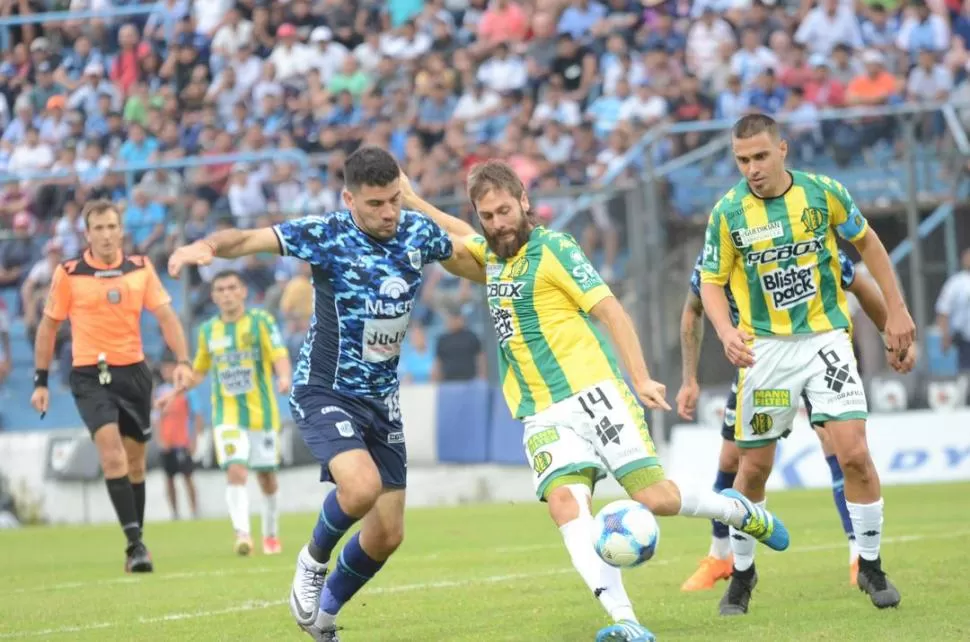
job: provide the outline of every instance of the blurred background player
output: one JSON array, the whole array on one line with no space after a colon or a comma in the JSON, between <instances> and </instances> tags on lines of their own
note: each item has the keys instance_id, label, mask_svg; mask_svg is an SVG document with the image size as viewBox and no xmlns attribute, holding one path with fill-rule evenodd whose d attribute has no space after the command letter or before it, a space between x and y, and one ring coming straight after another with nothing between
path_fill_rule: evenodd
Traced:
<instances>
[{"instance_id":1,"label":"blurred background player","mask_svg":"<svg viewBox=\"0 0 970 642\"><path fill-rule=\"evenodd\" d=\"M186 392L174 393L175 389L173 377L176 363L171 352L166 351L158 365L160 383L155 390L155 399L161 399L173 395L166 405L155 412L155 423L158 429L157 436L160 449L162 467L166 475L166 494L174 520L180 518L175 480L180 474L184 481L192 518L198 518L197 495L192 475L194 467L192 456L196 449L197 439L203 428L202 416L193 408L190 394Z\"/></svg>"},{"instance_id":2,"label":"blurred background player","mask_svg":"<svg viewBox=\"0 0 970 642\"><path fill-rule=\"evenodd\" d=\"M292 376L289 355L273 316L263 310L245 307L248 291L240 273L231 270L218 273L211 282L211 297L220 312L200 326L192 386L200 384L208 372L212 372L212 419L214 447L218 464L227 474L226 500L235 536L234 551L240 555L248 555L253 547L250 531L250 516L247 483L249 470L254 470L263 496L262 529L264 554L280 554L277 470L281 460L279 436L281 424L276 392L286 394L290 391ZM162 406L170 400L170 396L161 400ZM275 372L277 388L272 386Z\"/></svg>"},{"instance_id":3,"label":"blurred background player","mask_svg":"<svg viewBox=\"0 0 970 642\"><path fill-rule=\"evenodd\" d=\"M453 235L455 274L486 282L486 294L499 346L500 377L509 409L524 425L523 445L533 468L537 498L547 503L551 517L558 527L575 568L616 623L600 631L596 640L654 640L654 636L638 622L618 571L599 558L589 537L592 528L591 495L596 482L611 474L631 497L659 515L716 518L737 526L778 551L788 547L787 534L782 522L732 490L693 492L665 478L639 400L649 408L667 409L664 385L651 379L636 332L626 312L572 237L537 225L523 184L513 169L502 161L489 161L472 168L468 182L469 197L481 223L484 236L476 234L469 224L441 212L415 195L407 183L406 202L435 219ZM591 319L602 323L632 380L632 387L624 381L617 357Z\"/></svg>"},{"instance_id":4,"label":"blurred background player","mask_svg":"<svg viewBox=\"0 0 970 642\"><path fill-rule=\"evenodd\" d=\"M69 383L79 414L93 437L111 500L128 543L125 570L129 572L152 572L153 562L142 540L145 505L145 446L151 438L152 375L145 361L140 330L140 320L143 309L155 314L166 343L178 359L172 376L176 386L185 386L192 376L184 333L167 294L151 262L142 256L124 255L122 217L110 200L94 200L83 209L88 247L79 259L70 260L55 268L50 294L37 333L35 348L35 388L30 402L37 411L45 414L49 407L48 370L53 356L55 336L61 323L70 318L73 334L73 367Z\"/></svg>"},{"instance_id":5,"label":"blurred background player","mask_svg":"<svg viewBox=\"0 0 970 642\"><path fill-rule=\"evenodd\" d=\"M813 408L810 421L824 423L844 475L846 502L860 556L858 584L877 608L895 607L901 596L882 569L880 552L883 523L883 504L879 475L871 458L866 437L867 400L849 334L851 326L847 300L839 279L838 236L854 245L879 287L886 303L885 340L893 360L904 360L915 338L915 326L899 289L887 251L842 184L826 176L786 170L787 145L772 117L753 113L738 120L732 131L732 151L743 178L714 206L708 223L701 274L702 303L732 364L738 367L736 444L743 449L734 488L762 503L774 461L776 441L790 432L801 392L805 392ZM732 529L731 544L734 557L731 582L719 605L721 615L745 615L758 578L754 565L754 541L745 534ZM739 323L733 324L725 291L727 285L738 303Z\"/></svg>"},{"instance_id":6,"label":"blurred background player","mask_svg":"<svg viewBox=\"0 0 970 642\"><path fill-rule=\"evenodd\" d=\"M337 488L327 495L309 543L300 551L290 597L290 611L301 627L317 641L337 642L335 618L342 607L381 569L403 540L407 462L399 395L398 361L412 310L423 279L423 266L452 257L452 245L447 234L422 214L403 210L399 167L390 153L375 147L362 147L346 158L343 170L345 186L341 196L348 209L316 217L308 217L257 230L228 229L176 250L169 262L169 272L176 277L184 266L210 264L214 257L232 258L268 252L295 257L311 264L315 297L314 316L301 352L289 404L306 445L321 464L321 481L332 481ZM362 528L346 542L328 575L332 553L340 538L359 520Z\"/></svg>"},{"instance_id":7,"label":"blurred background player","mask_svg":"<svg viewBox=\"0 0 970 642\"><path fill-rule=\"evenodd\" d=\"M700 296L702 252L696 260L682 314L680 327L683 382L676 398L678 414L684 419L693 420L700 389L697 378L697 372L704 329L703 306ZM701 560L699 567L682 585L682 590L687 592L712 589L718 580L730 578L732 570L732 559L728 525L712 519L712 541L708 556ZM845 498L843 473L821 423L812 423L821 442L822 450L831 473L833 498L849 545L850 585L856 585L858 569L858 553ZM842 287L856 296L863 310L881 332L885 329L886 309L877 285L867 276L856 273L854 264L843 252L839 251ZM724 421L721 430L722 440L714 491L732 487L737 473L740 453L735 441L737 382L736 377L725 405ZM915 363L915 345L902 362L890 359L890 363L898 372L909 372ZM727 287L725 293L728 299L733 322L737 323L738 317L737 304ZM811 405L804 391L801 397L811 418Z\"/></svg>"}]
</instances>

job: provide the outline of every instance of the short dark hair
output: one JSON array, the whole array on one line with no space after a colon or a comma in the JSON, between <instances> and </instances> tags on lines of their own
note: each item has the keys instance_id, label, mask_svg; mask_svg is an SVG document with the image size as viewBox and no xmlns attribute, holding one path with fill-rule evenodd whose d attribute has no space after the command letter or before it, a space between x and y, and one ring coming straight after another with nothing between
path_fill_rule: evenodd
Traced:
<instances>
[{"instance_id":1,"label":"short dark hair","mask_svg":"<svg viewBox=\"0 0 970 642\"><path fill-rule=\"evenodd\" d=\"M118 217L120 225L121 221L121 216L119 210L110 199L99 198L86 203L82 209L82 217L86 226L89 224L89 218L94 215L99 215L109 211L114 211Z\"/></svg>"},{"instance_id":2,"label":"short dark hair","mask_svg":"<svg viewBox=\"0 0 970 642\"><path fill-rule=\"evenodd\" d=\"M766 133L773 138L778 138L780 134L778 124L774 119L767 115L758 113L760 114L748 114L739 119L732 128L732 137L739 139L747 139L758 135L762 133Z\"/></svg>"},{"instance_id":3,"label":"short dark hair","mask_svg":"<svg viewBox=\"0 0 970 642\"><path fill-rule=\"evenodd\" d=\"M343 171L345 184L350 191L355 191L364 186L385 187L400 178L400 169L394 157L386 151L376 146L363 146L348 156L344 163Z\"/></svg>"},{"instance_id":4,"label":"short dark hair","mask_svg":"<svg viewBox=\"0 0 970 642\"><path fill-rule=\"evenodd\" d=\"M211 283L213 284L217 281L233 277L239 280L241 284L245 286L246 283L241 272L234 269L224 269L213 276Z\"/></svg>"}]
</instances>

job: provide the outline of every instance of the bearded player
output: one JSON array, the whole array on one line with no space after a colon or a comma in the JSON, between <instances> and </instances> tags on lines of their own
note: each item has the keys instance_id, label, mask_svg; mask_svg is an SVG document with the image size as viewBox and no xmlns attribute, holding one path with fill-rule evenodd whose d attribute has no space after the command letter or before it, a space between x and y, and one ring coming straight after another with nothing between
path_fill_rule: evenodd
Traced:
<instances>
[{"instance_id":1,"label":"bearded player","mask_svg":"<svg viewBox=\"0 0 970 642\"><path fill-rule=\"evenodd\" d=\"M700 297L701 269L703 258L702 252L697 258L691 277L690 286L683 310L680 325L683 383L676 397L678 413L684 419L693 420L700 389L697 380L697 372L704 327L702 319L703 305ZM682 590L687 592L712 589L718 580L731 578L732 560L728 526L712 519L712 540L709 555L702 559L698 568L682 585ZM858 552L845 498L843 473L822 425L813 423L831 474L833 497L849 547L850 585L857 585L858 563ZM839 251L842 287L855 295L863 310L882 333L885 325L886 309L877 285L869 277L856 273L854 264L843 252ZM737 384L736 378L726 402L724 420L721 431L722 440L714 491L732 487L738 468L740 453L735 443ZM915 363L915 345L902 361L890 360L890 365L900 373L909 372ZM737 306L729 289L726 289L732 320L736 324L738 320ZM802 398L809 416L811 416L811 404L803 391Z\"/></svg>"},{"instance_id":2,"label":"bearded player","mask_svg":"<svg viewBox=\"0 0 970 642\"><path fill-rule=\"evenodd\" d=\"M900 292L887 251L843 186L830 177L786 170L787 143L781 138L777 123L767 115L753 114L741 118L732 130L732 149L743 179L714 206L706 232L701 290L702 303L731 363L738 367L736 443L742 452L734 489L759 502L764 502L765 486L773 466L776 441L790 432L800 396L804 390L812 406L811 422L824 424L844 476L846 501L859 553L858 585L878 608L895 607L902 598L881 567L880 547L883 528L883 502L878 473L872 461L866 439L867 400L849 335L851 329L847 300L840 282L837 235L855 246L881 291L887 307L884 337L894 360L902 360L915 339L915 327ZM754 564L754 539L732 528L731 545L734 559L731 583L720 604L721 615L745 615L758 578ZM724 286L729 286L739 311L739 324L733 324Z\"/></svg>"},{"instance_id":3,"label":"bearded player","mask_svg":"<svg viewBox=\"0 0 970 642\"><path fill-rule=\"evenodd\" d=\"M433 208L404 185L405 204L428 214L451 235L457 263L446 267L467 278L486 281L487 298L499 346L500 377L505 398L514 416L525 424L523 443L533 469L537 498L547 503L576 570L616 623L598 634L597 640L654 640L653 634L639 624L618 571L601 560L591 544L591 494L596 482L610 473L632 497L658 515L714 518L729 523L778 551L788 547L788 533L781 522L734 490L691 492L666 479L650 437L640 400L650 408L670 409L664 398L665 386L651 379L632 321L572 237L534 225L524 185L509 165L495 160L473 167L468 179L469 195L485 233L478 236L470 226ZM604 324L633 382L633 390L624 382L616 356L592 320Z\"/></svg>"}]
</instances>

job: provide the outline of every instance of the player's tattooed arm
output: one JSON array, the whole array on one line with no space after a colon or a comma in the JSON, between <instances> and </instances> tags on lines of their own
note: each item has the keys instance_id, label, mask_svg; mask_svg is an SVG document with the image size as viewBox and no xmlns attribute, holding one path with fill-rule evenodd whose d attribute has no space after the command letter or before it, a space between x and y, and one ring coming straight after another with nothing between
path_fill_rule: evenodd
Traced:
<instances>
[{"instance_id":1,"label":"player's tattooed arm","mask_svg":"<svg viewBox=\"0 0 970 642\"><path fill-rule=\"evenodd\" d=\"M210 265L214 257L227 258L235 258L263 253L281 254L283 250L279 238L273 228L264 228L253 230L245 230L233 228L218 231L203 239L188 245L177 248L169 258L168 269L171 276L177 278L185 265Z\"/></svg>"},{"instance_id":2,"label":"player's tattooed arm","mask_svg":"<svg viewBox=\"0 0 970 642\"><path fill-rule=\"evenodd\" d=\"M703 311L703 306L700 298L693 290L689 290L683 307L680 325L682 368L682 384L676 396L677 413L684 419L693 419L694 413L699 395L700 389L697 379L697 373L701 346L704 332Z\"/></svg>"}]
</instances>

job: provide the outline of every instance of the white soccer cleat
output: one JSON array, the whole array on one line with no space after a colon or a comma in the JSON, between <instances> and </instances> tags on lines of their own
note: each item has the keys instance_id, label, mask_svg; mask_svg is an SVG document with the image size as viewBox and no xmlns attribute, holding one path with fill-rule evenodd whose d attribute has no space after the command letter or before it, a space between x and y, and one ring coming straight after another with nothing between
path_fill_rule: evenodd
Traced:
<instances>
[{"instance_id":1,"label":"white soccer cleat","mask_svg":"<svg viewBox=\"0 0 970 642\"><path fill-rule=\"evenodd\" d=\"M315 623L319 607L319 601L328 569L327 564L321 564L310 556L307 545L303 546L298 556L289 602L291 612L299 625L309 632L308 627Z\"/></svg>"}]
</instances>

